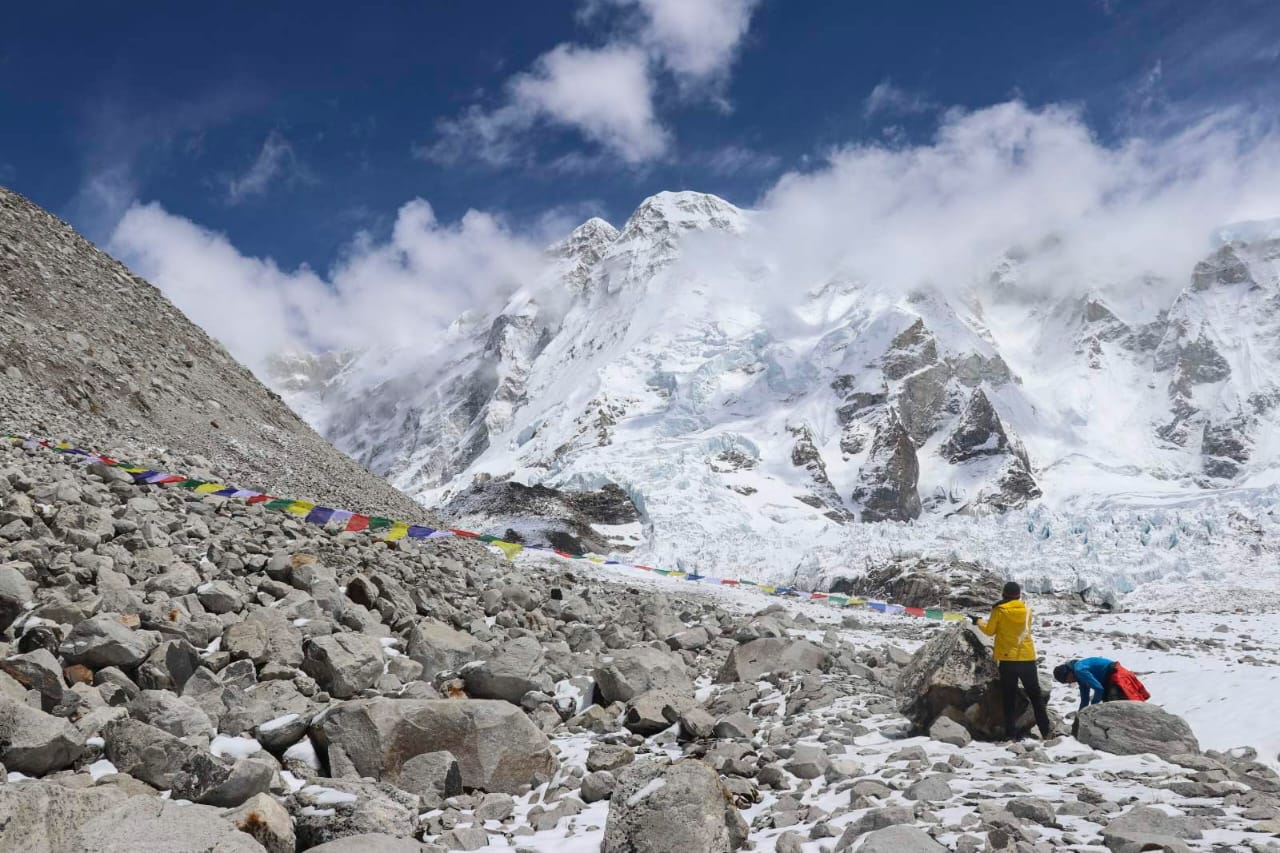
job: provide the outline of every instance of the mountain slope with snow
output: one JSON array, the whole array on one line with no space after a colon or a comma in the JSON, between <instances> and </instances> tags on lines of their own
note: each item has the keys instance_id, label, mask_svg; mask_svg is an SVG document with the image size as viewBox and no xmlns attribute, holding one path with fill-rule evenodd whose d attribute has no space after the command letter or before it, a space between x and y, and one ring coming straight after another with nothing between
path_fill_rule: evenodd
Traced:
<instances>
[{"instance_id":1,"label":"mountain slope with snow","mask_svg":"<svg viewBox=\"0 0 1280 853\"><path fill-rule=\"evenodd\" d=\"M1218 548L1199 515L1266 514L1280 476L1280 241L1250 227L1255 242L1223 239L1183 281L1103 279L1049 289L1024 282L1024 272L1053 246L1009 250L980 275L942 285L900 290L860 278L840 263L817 277L781 261L764 240L759 215L702 193L663 193L645 201L620 231L594 218L547 252L548 265L494 317L461 317L441 339L410 352L387 349L288 365L276 387L336 445L426 504L440 505L481 477L571 490L621 486L640 512L643 534L633 556L710 573L809 579L854 570L888 548L978 551L1004 571L1046 575L1046 583L1130 587L1143 578L1143 556L1127 551L1129 538L1151 540L1142 508L1195 505L1196 520L1162 514L1158 526L1193 527L1173 562L1195 564L1194 547ZM1122 553L1130 562L1112 566L1105 555Z\"/></svg>"}]
</instances>

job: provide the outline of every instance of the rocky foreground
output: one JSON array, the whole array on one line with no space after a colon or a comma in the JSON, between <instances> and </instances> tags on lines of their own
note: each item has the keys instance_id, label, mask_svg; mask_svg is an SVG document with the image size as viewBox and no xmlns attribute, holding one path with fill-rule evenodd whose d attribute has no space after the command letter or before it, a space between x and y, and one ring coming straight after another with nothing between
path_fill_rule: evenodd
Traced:
<instances>
[{"instance_id":1,"label":"rocky foreground","mask_svg":"<svg viewBox=\"0 0 1280 853\"><path fill-rule=\"evenodd\" d=\"M574 564L512 566L465 540L389 545L220 498L133 484L121 470L8 446L0 452L0 775L0 851L413 851L503 849L538 851L878 851L1280 849L1280 778L1248 751L1205 752L1186 723L1152 704L1117 703L1088 710L1076 738L1001 744L975 740L1000 730L988 650L971 630L916 620L775 606L751 613L724 599L607 580Z\"/></svg>"}]
</instances>

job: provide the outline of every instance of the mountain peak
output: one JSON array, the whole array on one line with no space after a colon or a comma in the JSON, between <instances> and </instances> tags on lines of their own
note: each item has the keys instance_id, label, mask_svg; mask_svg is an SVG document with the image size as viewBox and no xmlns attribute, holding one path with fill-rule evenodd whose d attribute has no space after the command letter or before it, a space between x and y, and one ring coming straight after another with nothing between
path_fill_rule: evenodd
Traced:
<instances>
[{"instance_id":1,"label":"mountain peak","mask_svg":"<svg viewBox=\"0 0 1280 853\"><path fill-rule=\"evenodd\" d=\"M712 228L728 231L740 231L745 224L745 212L715 195L691 191L664 191L645 199L628 220L623 229L620 239L657 230L701 230Z\"/></svg>"}]
</instances>

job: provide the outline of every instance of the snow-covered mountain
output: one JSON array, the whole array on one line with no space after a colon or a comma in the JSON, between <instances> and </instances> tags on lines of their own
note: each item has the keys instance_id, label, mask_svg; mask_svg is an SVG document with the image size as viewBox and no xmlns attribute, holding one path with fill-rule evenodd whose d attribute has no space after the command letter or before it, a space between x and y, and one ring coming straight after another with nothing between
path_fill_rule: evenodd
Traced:
<instances>
[{"instance_id":1,"label":"snow-covered mountain","mask_svg":"<svg viewBox=\"0 0 1280 853\"><path fill-rule=\"evenodd\" d=\"M1256 222L1239 234L1225 228L1183 283L1151 278L1027 287L1023 272L1053 247L1011 248L979 276L900 292L834 267L820 276L791 270L757 245L757 217L712 195L664 192L645 201L620 230L596 218L547 251L549 263L496 316L463 316L441 337L413 349L284 358L274 383L288 401L336 445L426 504L441 505L479 479L577 490L619 485L637 506L643 529L636 551L644 557L708 571L777 577L843 570L865 559L871 548L975 536L997 551L1007 531L1039 531L1045 512L1067 518L1102 507L1113 512L1229 494L1242 500L1280 484L1280 239ZM1076 543L1080 561L1101 560L1097 535ZM1035 555L1003 553L1004 568Z\"/></svg>"}]
</instances>

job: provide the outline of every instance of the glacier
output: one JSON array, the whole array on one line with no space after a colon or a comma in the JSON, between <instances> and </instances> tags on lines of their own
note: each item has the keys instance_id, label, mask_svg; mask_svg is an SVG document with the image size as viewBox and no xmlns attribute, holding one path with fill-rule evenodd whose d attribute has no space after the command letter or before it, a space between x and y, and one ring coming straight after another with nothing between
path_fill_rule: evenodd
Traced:
<instances>
[{"instance_id":1,"label":"glacier","mask_svg":"<svg viewBox=\"0 0 1280 853\"><path fill-rule=\"evenodd\" d=\"M619 541L619 558L703 573L817 587L904 554L976 560L1044 590L1156 594L1161 580L1274 588L1280 525L1273 508L1280 489L1280 243L1267 223L1249 223L1206 236L1204 258L1182 281L1126 274L1047 288L1027 273L1055 244L1012 248L953 281L903 288L864 278L854 257L791 264L766 237L761 215L700 192L652 196L619 229L593 218L547 251L544 264L495 316L463 315L435 340L352 353L282 353L268 378L291 406L340 448L424 504L440 506L475 482L506 481L569 490L621 487L639 512L639 530Z\"/></svg>"}]
</instances>

